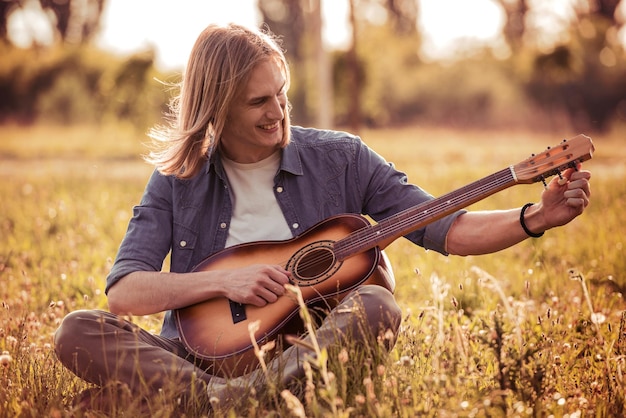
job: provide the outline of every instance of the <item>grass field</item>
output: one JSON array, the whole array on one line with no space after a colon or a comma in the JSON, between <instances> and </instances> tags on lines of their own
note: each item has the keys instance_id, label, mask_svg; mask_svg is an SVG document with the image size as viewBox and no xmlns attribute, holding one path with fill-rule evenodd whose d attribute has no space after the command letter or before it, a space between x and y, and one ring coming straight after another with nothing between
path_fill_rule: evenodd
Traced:
<instances>
[{"instance_id":1,"label":"grass field","mask_svg":"<svg viewBox=\"0 0 626 418\"><path fill-rule=\"evenodd\" d=\"M330 358L332 375L326 380L314 373L305 416L619 416L625 413L626 318L623 314L626 264L623 250L626 215L626 145L623 132L594 138L597 151L585 167L592 170L592 204L584 215L569 225L496 254L477 257L444 257L397 240L388 249L397 280L396 296L405 313L402 333L391 355L376 364L370 360L346 363ZM0 352L0 417L83 416L85 412L70 408L72 397L88 386L60 367L51 348L52 336L62 316L78 308L107 308L103 284L134 206L138 201L152 168L141 161L145 136L127 127L4 127L0 127ZM409 128L398 130L363 132L363 138L370 146L409 174L409 179L437 196L522 160L576 134L559 137L538 133L452 131L443 129ZM538 200L543 187L537 184L516 186L473 205L471 209L503 209ZM302 416L294 405L275 396L248 400L229 416ZM162 396L151 405L153 416L174 416L175 401ZM159 332L160 315L133 319L152 332ZM121 399L114 416L137 416L132 401ZM347 376L360 376L350 383Z\"/></svg>"}]
</instances>

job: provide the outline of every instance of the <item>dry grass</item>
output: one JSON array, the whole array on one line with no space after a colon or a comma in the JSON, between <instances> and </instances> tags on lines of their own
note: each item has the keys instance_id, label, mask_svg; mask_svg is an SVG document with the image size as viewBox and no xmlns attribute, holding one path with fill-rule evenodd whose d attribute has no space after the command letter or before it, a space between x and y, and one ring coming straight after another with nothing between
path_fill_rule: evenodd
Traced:
<instances>
[{"instance_id":1,"label":"dry grass","mask_svg":"<svg viewBox=\"0 0 626 418\"><path fill-rule=\"evenodd\" d=\"M388 357L366 358L355 346L327 356L327 369L315 366L309 375L310 391L302 412L309 416L617 416L624 413L624 356L626 352L623 293L626 267L623 255L626 194L626 149L618 133L594 139L597 151L587 166L593 171L593 203L585 215L568 226L494 255L475 257L445 257L422 250L400 240L388 247L398 282L396 296L405 313L400 339ZM105 308L104 280L130 217L151 169L139 160L144 138L128 129L105 128L0 127L0 209L0 302L0 417L27 416L82 416L85 411L72 411L69 405L73 396L87 386L61 367L51 351L52 335L63 315L77 308ZM408 174L410 179L437 196L519 161L561 140L550 135L513 132L458 132L441 129L412 129L364 132L366 142ZM231 416L299 416L300 410L294 399L273 394L248 398ZM537 200L542 186L516 186L476 204L473 208L506 208ZM154 398L151 415L167 417L173 415L175 400L163 396ZM133 404L120 400L115 416L136 416ZM158 331L160 316L134 319L149 330Z\"/></svg>"}]
</instances>

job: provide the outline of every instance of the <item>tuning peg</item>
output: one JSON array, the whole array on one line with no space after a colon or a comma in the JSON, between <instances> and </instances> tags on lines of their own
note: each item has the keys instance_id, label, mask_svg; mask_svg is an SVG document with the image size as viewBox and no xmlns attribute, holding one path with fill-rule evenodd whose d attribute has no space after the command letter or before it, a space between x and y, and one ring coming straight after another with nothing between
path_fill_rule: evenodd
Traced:
<instances>
[{"instance_id":1,"label":"tuning peg","mask_svg":"<svg viewBox=\"0 0 626 418\"><path fill-rule=\"evenodd\" d=\"M576 171L578 171L578 169L577 165L575 161L573 161L569 163L568 166L572 168Z\"/></svg>"},{"instance_id":2,"label":"tuning peg","mask_svg":"<svg viewBox=\"0 0 626 418\"><path fill-rule=\"evenodd\" d=\"M567 183L567 179L565 179L562 175L561 171L559 169L557 172L559 178L558 183L559 185L563 185Z\"/></svg>"},{"instance_id":3,"label":"tuning peg","mask_svg":"<svg viewBox=\"0 0 626 418\"><path fill-rule=\"evenodd\" d=\"M540 179L545 189L547 189L547 184L546 180L544 176L540 176Z\"/></svg>"}]
</instances>

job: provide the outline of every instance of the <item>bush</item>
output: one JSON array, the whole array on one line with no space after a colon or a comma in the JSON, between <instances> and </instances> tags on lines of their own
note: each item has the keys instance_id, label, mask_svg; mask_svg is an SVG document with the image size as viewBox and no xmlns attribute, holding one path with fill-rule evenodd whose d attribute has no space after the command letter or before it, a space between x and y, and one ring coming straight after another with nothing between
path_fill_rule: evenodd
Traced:
<instances>
[{"instance_id":1,"label":"bush","mask_svg":"<svg viewBox=\"0 0 626 418\"><path fill-rule=\"evenodd\" d=\"M165 78L154 68L154 55L151 51L123 58L85 47L81 48L18 49L4 45L2 49L3 61L0 65L0 122L15 121L22 123L33 123L39 121L67 124L79 122L101 123L113 120L130 122L142 131L160 119L168 98L162 85L153 80Z\"/></svg>"}]
</instances>

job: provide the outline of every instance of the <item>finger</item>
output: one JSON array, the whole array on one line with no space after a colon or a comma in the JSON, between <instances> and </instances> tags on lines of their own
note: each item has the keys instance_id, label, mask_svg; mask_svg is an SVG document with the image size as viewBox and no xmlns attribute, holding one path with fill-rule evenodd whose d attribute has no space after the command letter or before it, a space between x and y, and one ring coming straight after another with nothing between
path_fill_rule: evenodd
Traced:
<instances>
[{"instance_id":1,"label":"finger","mask_svg":"<svg viewBox=\"0 0 626 418\"><path fill-rule=\"evenodd\" d=\"M583 179L588 181L591 177L591 172L585 170L583 171L575 171L568 176L569 181L574 181Z\"/></svg>"},{"instance_id":2,"label":"finger","mask_svg":"<svg viewBox=\"0 0 626 418\"><path fill-rule=\"evenodd\" d=\"M587 179L580 179L569 183L568 188L569 191L574 191L579 190L583 192L587 198L591 195L590 189L590 185Z\"/></svg>"},{"instance_id":3,"label":"finger","mask_svg":"<svg viewBox=\"0 0 626 418\"><path fill-rule=\"evenodd\" d=\"M573 190L569 190L562 195L567 199L566 202L568 206L573 207L579 207L584 209L589 203L589 199L586 193L581 189L577 189Z\"/></svg>"},{"instance_id":4,"label":"finger","mask_svg":"<svg viewBox=\"0 0 626 418\"><path fill-rule=\"evenodd\" d=\"M284 294L286 290L285 288L285 284L290 282L288 281L287 276L280 274L281 275L270 276L268 280L264 281L263 286L266 290L272 293L273 295L280 296Z\"/></svg>"},{"instance_id":5,"label":"finger","mask_svg":"<svg viewBox=\"0 0 626 418\"><path fill-rule=\"evenodd\" d=\"M586 206L585 200L580 198L571 198L567 200L566 204L571 208L575 209L577 213L578 214L582 214Z\"/></svg>"},{"instance_id":6,"label":"finger","mask_svg":"<svg viewBox=\"0 0 626 418\"><path fill-rule=\"evenodd\" d=\"M561 173L559 177L554 179L559 186L563 186L568 185L569 188L579 187L584 182L588 182L592 174L588 171L578 171L570 168Z\"/></svg>"},{"instance_id":7,"label":"finger","mask_svg":"<svg viewBox=\"0 0 626 418\"><path fill-rule=\"evenodd\" d=\"M278 299L278 295L275 293L273 289L262 289L264 290L260 291L258 296L264 300L264 302L268 303L272 303L276 301ZM275 285L274 289L279 289Z\"/></svg>"},{"instance_id":8,"label":"finger","mask_svg":"<svg viewBox=\"0 0 626 418\"><path fill-rule=\"evenodd\" d=\"M271 299L271 295L270 297L271 292L267 292L262 295L253 295L246 297L244 302L242 303L252 305L258 307L264 307L269 303L271 302L266 299ZM276 297L275 294L274 297Z\"/></svg>"},{"instance_id":9,"label":"finger","mask_svg":"<svg viewBox=\"0 0 626 418\"><path fill-rule=\"evenodd\" d=\"M282 296L285 292L286 289L285 288L283 284L278 283L274 282L269 288L269 289L274 295L278 296Z\"/></svg>"},{"instance_id":10,"label":"finger","mask_svg":"<svg viewBox=\"0 0 626 418\"><path fill-rule=\"evenodd\" d=\"M282 288L286 284L290 282L291 273L280 266L272 266L272 268L268 274L269 278L276 283Z\"/></svg>"}]
</instances>

